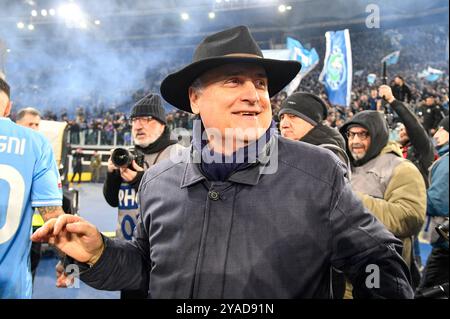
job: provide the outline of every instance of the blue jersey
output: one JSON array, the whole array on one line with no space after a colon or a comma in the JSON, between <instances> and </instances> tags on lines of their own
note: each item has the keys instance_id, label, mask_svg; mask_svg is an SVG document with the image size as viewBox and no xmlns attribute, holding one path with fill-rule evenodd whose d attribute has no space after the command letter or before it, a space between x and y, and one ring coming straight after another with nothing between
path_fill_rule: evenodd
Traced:
<instances>
[{"instance_id":1,"label":"blue jersey","mask_svg":"<svg viewBox=\"0 0 450 319\"><path fill-rule=\"evenodd\" d=\"M8 119L0 117L0 298L31 298L32 290L32 284L29 257L31 243L30 239L32 224L33 207L62 206L62 195L60 179L51 145L44 136L28 128L21 127Z\"/></svg>"}]
</instances>

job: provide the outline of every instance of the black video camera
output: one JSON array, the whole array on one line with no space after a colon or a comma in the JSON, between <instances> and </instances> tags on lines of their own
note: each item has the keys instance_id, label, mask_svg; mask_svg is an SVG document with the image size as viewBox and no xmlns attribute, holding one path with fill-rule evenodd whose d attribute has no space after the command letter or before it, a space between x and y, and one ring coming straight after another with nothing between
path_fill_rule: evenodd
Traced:
<instances>
[{"instance_id":1,"label":"black video camera","mask_svg":"<svg viewBox=\"0 0 450 319\"><path fill-rule=\"evenodd\" d=\"M112 163L117 167L133 169L132 164L133 159L137 165L145 169L144 165L146 164L144 159L145 155L141 152L133 148L128 149L122 148L117 148L112 152L111 159Z\"/></svg>"}]
</instances>

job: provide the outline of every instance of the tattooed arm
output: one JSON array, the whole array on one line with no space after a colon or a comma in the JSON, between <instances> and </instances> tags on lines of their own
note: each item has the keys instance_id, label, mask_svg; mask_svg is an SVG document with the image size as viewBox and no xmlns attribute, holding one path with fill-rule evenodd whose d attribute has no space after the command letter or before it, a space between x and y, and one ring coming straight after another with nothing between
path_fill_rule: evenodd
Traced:
<instances>
[{"instance_id":1,"label":"tattooed arm","mask_svg":"<svg viewBox=\"0 0 450 319\"><path fill-rule=\"evenodd\" d=\"M44 207L36 207L43 218L45 222L52 218L56 218L59 216L64 214L62 207L58 206L48 206Z\"/></svg>"}]
</instances>

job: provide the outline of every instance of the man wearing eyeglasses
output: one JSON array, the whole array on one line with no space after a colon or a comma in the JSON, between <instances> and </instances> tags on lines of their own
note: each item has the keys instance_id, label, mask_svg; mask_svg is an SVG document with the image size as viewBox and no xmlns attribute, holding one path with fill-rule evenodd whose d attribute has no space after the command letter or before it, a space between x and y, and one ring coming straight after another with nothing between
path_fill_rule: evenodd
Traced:
<instances>
[{"instance_id":1,"label":"man wearing eyeglasses","mask_svg":"<svg viewBox=\"0 0 450 319\"><path fill-rule=\"evenodd\" d=\"M114 207L118 207L118 222L116 232L116 237L127 240L131 240L137 220L138 208L138 202L137 195L139 185L145 170L165 159L169 158L172 148L178 147L177 142L170 139L170 131L166 124L165 112L159 95L149 94L135 104L132 109L130 116L131 130L134 143L135 153L142 154L144 157L143 167L139 166L134 159L129 167L119 167L115 166L110 158L108 161L108 170L103 190L104 197L110 206ZM121 291L121 298L126 299L147 298L146 288L141 291Z\"/></svg>"},{"instance_id":2,"label":"man wearing eyeglasses","mask_svg":"<svg viewBox=\"0 0 450 319\"><path fill-rule=\"evenodd\" d=\"M418 234L424 221L426 208L426 195L425 184L420 172L412 162L403 158L401 148L393 141L389 141L389 131L387 123L382 113L375 111L363 111L355 115L352 120L344 124L340 130L346 140L347 152L350 158L352 171L351 180L352 188L363 202L364 206L370 210L386 227L390 231L403 242L403 251L402 256L410 268L413 254L412 247L412 237ZM345 297L352 297L348 289Z\"/></svg>"}]
</instances>

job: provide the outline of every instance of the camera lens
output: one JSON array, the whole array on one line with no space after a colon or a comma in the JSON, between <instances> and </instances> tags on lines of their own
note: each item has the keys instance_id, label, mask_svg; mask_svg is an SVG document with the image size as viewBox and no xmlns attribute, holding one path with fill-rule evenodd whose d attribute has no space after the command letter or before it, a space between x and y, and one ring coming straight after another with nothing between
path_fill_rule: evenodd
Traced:
<instances>
[{"instance_id":1,"label":"camera lens","mask_svg":"<svg viewBox=\"0 0 450 319\"><path fill-rule=\"evenodd\" d=\"M128 150L127 150L123 148L118 148L113 151L113 152L111 156L111 160L115 166L122 167L128 167L130 164L132 160L131 159L131 155Z\"/></svg>"}]
</instances>

